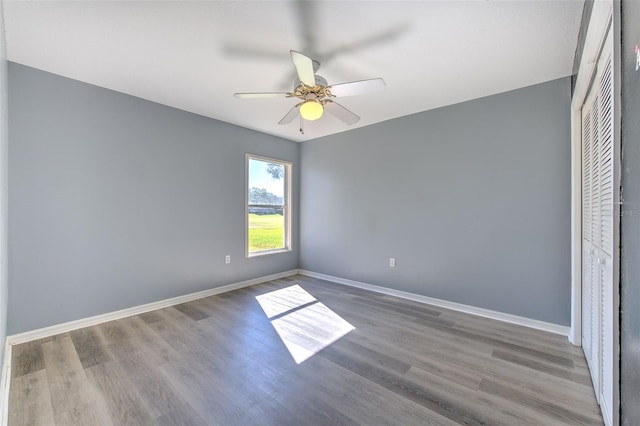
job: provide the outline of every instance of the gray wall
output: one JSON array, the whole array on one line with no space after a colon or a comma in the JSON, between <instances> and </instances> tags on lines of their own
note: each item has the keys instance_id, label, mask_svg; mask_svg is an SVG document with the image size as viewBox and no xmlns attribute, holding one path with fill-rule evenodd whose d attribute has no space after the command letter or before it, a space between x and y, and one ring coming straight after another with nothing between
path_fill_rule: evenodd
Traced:
<instances>
[{"instance_id":1,"label":"gray wall","mask_svg":"<svg viewBox=\"0 0 640 426\"><path fill-rule=\"evenodd\" d=\"M7 330L8 288L7 245L7 225L8 169L7 165L8 149L8 111L7 96L8 66L6 52L6 43L4 26L3 3L0 1L0 345L0 365L3 365L4 347Z\"/></svg>"},{"instance_id":2,"label":"gray wall","mask_svg":"<svg viewBox=\"0 0 640 426\"><path fill-rule=\"evenodd\" d=\"M298 193L299 147L297 143L255 132L16 64L9 63L9 292L11 299L8 321L8 333L21 332L292 269L298 267L298 220L294 217L293 252L244 260L244 169L246 152L293 161L294 211ZM232 264L224 265L225 254L232 255Z\"/></svg>"},{"instance_id":3,"label":"gray wall","mask_svg":"<svg viewBox=\"0 0 640 426\"><path fill-rule=\"evenodd\" d=\"M534 86L402 118L303 143L301 155L301 268L317 272L564 325L570 324L570 81L569 77ZM396 257L397 268L388 268L389 257Z\"/></svg>"},{"instance_id":4,"label":"gray wall","mask_svg":"<svg viewBox=\"0 0 640 426\"><path fill-rule=\"evenodd\" d=\"M635 70L636 56L634 51L636 43L640 43L640 2L629 1L621 3L622 27L621 65L622 69L622 124L621 143L622 161L621 192L624 203L621 207L621 271L620 275L621 329L621 423L628 426L637 425L640 418L640 405L638 401L640 394L640 210L640 131L638 124L640 120L640 71Z\"/></svg>"},{"instance_id":5,"label":"gray wall","mask_svg":"<svg viewBox=\"0 0 640 426\"><path fill-rule=\"evenodd\" d=\"M569 321L569 101L570 83L568 78L403 118L309 142L298 144L15 64L10 64L9 231L9 333L16 333L300 267L314 271L566 325ZM294 161L294 196L301 194L301 233L294 216L294 252L244 260L244 152ZM390 256L397 257L397 268L387 267ZM232 265L224 265L224 254L232 254Z\"/></svg>"}]
</instances>

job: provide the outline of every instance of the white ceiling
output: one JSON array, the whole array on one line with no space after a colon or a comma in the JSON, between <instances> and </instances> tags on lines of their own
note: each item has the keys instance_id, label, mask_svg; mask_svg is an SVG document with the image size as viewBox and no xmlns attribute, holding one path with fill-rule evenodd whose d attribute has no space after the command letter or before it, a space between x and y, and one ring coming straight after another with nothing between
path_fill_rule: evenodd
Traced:
<instances>
[{"instance_id":1,"label":"white ceiling","mask_svg":"<svg viewBox=\"0 0 640 426\"><path fill-rule=\"evenodd\" d=\"M336 133L402 116L571 75L571 71L584 0L538 1L214 1L38 1L4 0L8 60L291 140L302 141ZM384 93L339 99L340 103L362 117L356 125L348 126L329 115L306 125L306 135L299 134L297 120L286 126L276 124L295 103L295 99L235 99L233 92L291 91L295 74L288 50L298 50L322 62L319 72L331 84L382 76L388 84Z\"/></svg>"}]
</instances>

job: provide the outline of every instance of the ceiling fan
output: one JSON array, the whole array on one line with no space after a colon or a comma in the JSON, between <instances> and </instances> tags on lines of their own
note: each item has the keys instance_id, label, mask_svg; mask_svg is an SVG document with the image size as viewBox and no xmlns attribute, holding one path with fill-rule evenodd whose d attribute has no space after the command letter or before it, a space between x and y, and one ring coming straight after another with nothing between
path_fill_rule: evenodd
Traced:
<instances>
[{"instance_id":1,"label":"ceiling fan","mask_svg":"<svg viewBox=\"0 0 640 426\"><path fill-rule=\"evenodd\" d=\"M328 85L326 79L315 74L321 65L298 51L290 50L291 56L299 78L295 79L293 92L234 93L235 98L261 98L296 97L303 101L295 105L277 124L283 125L289 123L299 116L300 120L300 132L304 135L304 120L313 121L321 118L325 110L348 125L352 125L359 121L360 117L334 101L331 98L343 97L378 92L384 90L386 84L382 78L377 78L332 85Z\"/></svg>"}]
</instances>

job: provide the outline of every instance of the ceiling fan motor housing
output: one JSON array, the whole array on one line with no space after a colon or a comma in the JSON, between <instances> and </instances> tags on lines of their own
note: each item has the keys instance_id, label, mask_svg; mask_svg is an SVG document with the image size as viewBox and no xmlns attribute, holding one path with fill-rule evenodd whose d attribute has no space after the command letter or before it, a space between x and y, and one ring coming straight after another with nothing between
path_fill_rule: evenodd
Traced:
<instances>
[{"instance_id":1,"label":"ceiling fan motor housing","mask_svg":"<svg viewBox=\"0 0 640 426\"><path fill-rule=\"evenodd\" d=\"M318 75L315 75L315 79L317 87L318 86L328 86L327 80L323 77ZM294 82L294 87L293 85L294 90L302 84L300 80L297 77Z\"/></svg>"}]
</instances>

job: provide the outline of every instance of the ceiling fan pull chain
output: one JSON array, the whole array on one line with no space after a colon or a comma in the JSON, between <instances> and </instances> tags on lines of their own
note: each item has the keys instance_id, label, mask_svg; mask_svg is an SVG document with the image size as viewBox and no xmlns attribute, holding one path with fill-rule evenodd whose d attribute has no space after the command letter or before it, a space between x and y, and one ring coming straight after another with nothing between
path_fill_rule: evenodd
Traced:
<instances>
[{"instance_id":1,"label":"ceiling fan pull chain","mask_svg":"<svg viewBox=\"0 0 640 426\"><path fill-rule=\"evenodd\" d=\"M299 129L301 134L304 134L304 120L301 115L300 118L300 127Z\"/></svg>"}]
</instances>

